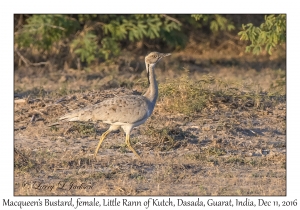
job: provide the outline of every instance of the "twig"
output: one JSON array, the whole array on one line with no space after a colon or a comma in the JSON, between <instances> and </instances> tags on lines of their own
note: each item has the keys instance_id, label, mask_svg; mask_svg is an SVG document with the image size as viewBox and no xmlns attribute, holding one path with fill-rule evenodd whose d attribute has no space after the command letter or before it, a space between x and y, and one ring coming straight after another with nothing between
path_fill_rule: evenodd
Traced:
<instances>
[{"instance_id":1,"label":"twig","mask_svg":"<svg viewBox=\"0 0 300 210\"><path fill-rule=\"evenodd\" d=\"M30 121L31 125L32 124L36 121L36 115L34 113Z\"/></svg>"},{"instance_id":2,"label":"twig","mask_svg":"<svg viewBox=\"0 0 300 210\"><path fill-rule=\"evenodd\" d=\"M102 22L96 22L94 25L96 28L99 24L101 26L105 26L106 24Z\"/></svg>"},{"instance_id":3,"label":"twig","mask_svg":"<svg viewBox=\"0 0 300 210\"><path fill-rule=\"evenodd\" d=\"M161 15L168 19L173 21L181 25L181 22L176 19L164 14Z\"/></svg>"},{"instance_id":4,"label":"twig","mask_svg":"<svg viewBox=\"0 0 300 210\"><path fill-rule=\"evenodd\" d=\"M136 67L134 71L137 71L139 66L139 62L138 61Z\"/></svg>"},{"instance_id":5,"label":"twig","mask_svg":"<svg viewBox=\"0 0 300 210\"><path fill-rule=\"evenodd\" d=\"M19 56L24 63L25 63L26 67L30 65L28 63L29 61L27 59L22 56L20 52L16 49L15 51Z\"/></svg>"},{"instance_id":6,"label":"twig","mask_svg":"<svg viewBox=\"0 0 300 210\"><path fill-rule=\"evenodd\" d=\"M45 24L43 25L48 26L52 28L59 29L65 31L65 28L58 26L47 24Z\"/></svg>"},{"instance_id":7,"label":"twig","mask_svg":"<svg viewBox=\"0 0 300 210\"><path fill-rule=\"evenodd\" d=\"M18 99L14 100L14 103L18 104L22 103L26 103L26 100L24 99Z\"/></svg>"},{"instance_id":8,"label":"twig","mask_svg":"<svg viewBox=\"0 0 300 210\"><path fill-rule=\"evenodd\" d=\"M239 40L241 39L237 36L235 36L226 31L224 34L228 37L234 40L240 41Z\"/></svg>"},{"instance_id":9,"label":"twig","mask_svg":"<svg viewBox=\"0 0 300 210\"><path fill-rule=\"evenodd\" d=\"M59 29L63 31L67 30L66 29L60 26L57 26L49 24L40 24L42 25L38 24L33 25L37 27L38 28L32 28L29 30L26 31L30 32L34 32L39 30L46 26L52 28Z\"/></svg>"},{"instance_id":10,"label":"twig","mask_svg":"<svg viewBox=\"0 0 300 210\"><path fill-rule=\"evenodd\" d=\"M48 61L46 62L32 63L29 64L33 66L47 65L50 63Z\"/></svg>"},{"instance_id":11,"label":"twig","mask_svg":"<svg viewBox=\"0 0 300 210\"><path fill-rule=\"evenodd\" d=\"M32 111L36 113L34 114L40 114L38 115L44 116L44 113L43 113L38 110L35 109Z\"/></svg>"},{"instance_id":12,"label":"twig","mask_svg":"<svg viewBox=\"0 0 300 210\"><path fill-rule=\"evenodd\" d=\"M218 51L223 48L223 47L227 45L231 45L235 47L237 47L237 44L230 40L228 40L224 42L215 49Z\"/></svg>"},{"instance_id":13,"label":"twig","mask_svg":"<svg viewBox=\"0 0 300 210\"><path fill-rule=\"evenodd\" d=\"M44 65L48 65L49 63L48 61L46 62L33 63L31 62L27 59L16 49L15 50L15 51L24 63L25 63L26 67L31 66L37 66Z\"/></svg>"},{"instance_id":14,"label":"twig","mask_svg":"<svg viewBox=\"0 0 300 210\"><path fill-rule=\"evenodd\" d=\"M58 125L61 125L61 123L57 122L51 124L46 126L50 127Z\"/></svg>"}]
</instances>

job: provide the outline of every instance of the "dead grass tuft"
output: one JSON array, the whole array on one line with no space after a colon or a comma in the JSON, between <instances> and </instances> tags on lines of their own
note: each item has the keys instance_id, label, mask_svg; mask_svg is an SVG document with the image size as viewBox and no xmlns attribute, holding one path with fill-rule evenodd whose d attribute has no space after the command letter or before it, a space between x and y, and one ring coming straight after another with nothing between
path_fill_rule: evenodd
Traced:
<instances>
[{"instance_id":1,"label":"dead grass tuft","mask_svg":"<svg viewBox=\"0 0 300 210\"><path fill-rule=\"evenodd\" d=\"M150 140L149 145L153 148L159 149L159 151L167 151L176 149L182 146L186 145L186 143L185 139L189 134L186 132L182 131L182 129L178 127L168 127L156 128L152 125L149 125L146 129L142 129L141 134L145 135L151 138L151 142Z\"/></svg>"},{"instance_id":2,"label":"dead grass tuft","mask_svg":"<svg viewBox=\"0 0 300 210\"><path fill-rule=\"evenodd\" d=\"M30 154L29 156L28 152L17 150L19 149L14 148L14 166L15 170L22 171L30 171L32 169L37 167L36 162L31 159L30 158Z\"/></svg>"},{"instance_id":3,"label":"dead grass tuft","mask_svg":"<svg viewBox=\"0 0 300 210\"><path fill-rule=\"evenodd\" d=\"M196 82L189 79L187 75L178 79L170 80L163 84L159 86L160 98L162 102L164 110L171 113L175 113L177 112L189 115L202 110L205 106L207 101L208 96L207 92L204 88L202 82ZM208 82L212 81L207 80Z\"/></svg>"},{"instance_id":4,"label":"dead grass tuft","mask_svg":"<svg viewBox=\"0 0 300 210\"><path fill-rule=\"evenodd\" d=\"M283 90L283 82L275 88L272 83L270 89L273 89L272 92L266 92L261 90L261 88L253 86L237 81L226 81L226 80L205 75L199 80L194 80L187 75L186 75L178 79L167 80L167 82L159 86L161 107L163 112L176 113L181 113L190 116L202 111L205 108L210 108L215 107L219 108L240 109L248 110L250 108L254 108L264 110L275 106L285 100L285 93ZM282 75L281 70L278 74Z\"/></svg>"}]
</instances>

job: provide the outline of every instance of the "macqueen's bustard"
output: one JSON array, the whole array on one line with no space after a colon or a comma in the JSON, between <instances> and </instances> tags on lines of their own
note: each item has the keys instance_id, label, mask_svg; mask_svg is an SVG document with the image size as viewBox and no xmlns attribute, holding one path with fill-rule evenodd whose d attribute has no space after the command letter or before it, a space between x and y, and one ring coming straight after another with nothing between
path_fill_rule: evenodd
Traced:
<instances>
[{"instance_id":1,"label":"macqueen's bustard","mask_svg":"<svg viewBox=\"0 0 300 210\"><path fill-rule=\"evenodd\" d=\"M144 123L151 115L155 106L158 95L158 87L154 71L155 65L163 58L172 54L168 53L150 52L145 58L145 61L149 85L148 89L144 95L128 95L124 96L116 97L102 101L101 103L86 107L82 109L76 110L61 117L59 120L74 121L95 121L93 122L101 121L110 125L109 129L102 134L99 141L98 145L93 155L96 156L101 145L106 136L111 132L117 130L121 127L126 134L126 138L125 142L128 147L135 155L139 157L137 153L132 147L130 143L130 133L133 128L138 126Z\"/></svg>"}]
</instances>

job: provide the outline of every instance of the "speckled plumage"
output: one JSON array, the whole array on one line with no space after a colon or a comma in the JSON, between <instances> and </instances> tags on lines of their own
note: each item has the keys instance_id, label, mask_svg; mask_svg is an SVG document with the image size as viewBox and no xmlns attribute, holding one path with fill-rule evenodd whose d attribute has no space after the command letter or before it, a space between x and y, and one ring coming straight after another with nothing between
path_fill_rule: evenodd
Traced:
<instances>
[{"instance_id":1,"label":"speckled plumage","mask_svg":"<svg viewBox=\"0 0 300 210\"><path fill-rule=\"evenodd\" d=\"M96 156L102 142L107 134L122 127L126 134L126 143L128 147L132 150L135 155L139 157L135 150L131 147L130 142L130 133L133 128L139 125L144 123L152 113L158 96L158 88L154 72L154 68L161 58L171 55L157 52L151 52L145 57L145 61L149 84L149 88L144 95L130 95L111 98L94 105L88 106L82 109L76 110L61 117L60 120L75 121L92 121L94 122L101 121L105 123L110 124L110 128L105 132L101 136L97 147L94 154Z\"/></svg>"},{"instance_id":2,"label":"speckled plumage","mask_svg":"<svg viewBox=\"0 0 300 210\"><path fill-rule=\"evenodd\" d=\"M91 121L95 122L100 121L104 121L108 123L108 124L112 124L117 122L128 123L134 123L149 117L153 111L153 107L150 102L146 97L138 95L129 95L127 96L115 97L104 101L98 104L92 105L79 110L76 110L60 118L60 120L66 119L69 121Z\"/></svg>"}]
</instances>

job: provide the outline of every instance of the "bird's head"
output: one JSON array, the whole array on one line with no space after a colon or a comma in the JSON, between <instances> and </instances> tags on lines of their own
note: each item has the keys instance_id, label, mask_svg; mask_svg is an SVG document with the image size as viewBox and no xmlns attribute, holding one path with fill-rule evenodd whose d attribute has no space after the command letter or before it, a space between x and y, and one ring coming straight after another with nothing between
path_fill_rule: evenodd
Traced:
<instances>
[{"instance_id":1,"label":"bird's head","mask_svg":"<svg viewBox=\"0 0 300 210\"><path fill-rule=\"evenodd\" d=\"M145 58L145 61L147 73L148 81L150 85L150 73L149 75L150 67L152 70L154 66L164 57L171 55L170 53L162 53L157 52L153 52L149 53Z\"/></svg>"},{"instance_id":2,"label":"bird's head","mask_svg":"<svg viewBox=\"0 0 300 210\"><path fill-rule=\"evenodd\" d=\"M160 61L158 60L160 60L164 57L171 55L170 53L162 53L156 52L152 52L148 54L145 58L146 67L148 65L154 65Z\"/></svg>"}]
</instances>

